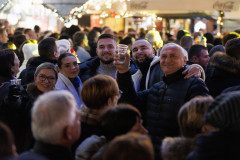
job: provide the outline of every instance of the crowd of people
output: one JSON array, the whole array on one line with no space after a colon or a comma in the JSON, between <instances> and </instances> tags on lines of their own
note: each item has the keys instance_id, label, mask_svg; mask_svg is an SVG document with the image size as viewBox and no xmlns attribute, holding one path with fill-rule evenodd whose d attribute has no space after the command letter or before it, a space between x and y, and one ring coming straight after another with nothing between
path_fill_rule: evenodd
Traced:
<instances>
[{"instance_id":1,"label":"crowd of people","mask_svg":"<svg viewBox=\"0 0 240 160\"><path fill-rule=\"evenodd\" d=\"M40 27L35 25L34 29L24 28L18 28L12 33L5 27L0 28L0 159L7 160L74 160L169 160L239 160L240 122L240 31L236 30L227 34L223 38L215 37L210 33L195 32L191 33L185 30L179 30L175 40L172 36L162 41L160 32L151 30L147 31L141 29L138 34L134 29L129 29L127 34L122 31L116 32L109 27L96 27L89 29L73 25L69 28L63 28L60 34L49 31L41 31ZM128 50L123 54L118 54L118 44L124 44L128 46Z\"/></svg>"}]
</instances>

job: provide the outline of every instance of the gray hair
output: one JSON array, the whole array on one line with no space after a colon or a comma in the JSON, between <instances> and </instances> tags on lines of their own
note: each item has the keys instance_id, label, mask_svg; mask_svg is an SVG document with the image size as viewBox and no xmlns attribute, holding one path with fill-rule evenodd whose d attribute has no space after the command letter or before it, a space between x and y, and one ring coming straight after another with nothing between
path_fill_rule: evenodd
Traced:
<instances>
[{"instance_id":1,"label":"gray hair","mask_svg":"<svg viewBox=\"0 0 240 160\"><path fill-rule=\"evenodd\" d=\"M162 48L160 52L160 56L161 54L161 52L166 48L170 46L174 46L178 48L179 48L179 49L181 52L184 58L185 56L188 61L188 54L186 50L182 47L179 45L175 43L168 43L166 44L162 47Z\"/></svg>"},{"instance_id":2,"label":"gray hair","mask_svg":"<svg viewBox=\"0 0 240 160\"><path fill-rule=\"evenodd\" d=\"M46 143L55 144L62 138L64 129L66 126L71 125L73 124L76 116L75 112L76 106L76 102L73 96L70 92L66 91L50 91L40 96L36 101L32 109L32 124L31 122L33 135L36 140L39 140Z\"/></svg>"}]
</instances>

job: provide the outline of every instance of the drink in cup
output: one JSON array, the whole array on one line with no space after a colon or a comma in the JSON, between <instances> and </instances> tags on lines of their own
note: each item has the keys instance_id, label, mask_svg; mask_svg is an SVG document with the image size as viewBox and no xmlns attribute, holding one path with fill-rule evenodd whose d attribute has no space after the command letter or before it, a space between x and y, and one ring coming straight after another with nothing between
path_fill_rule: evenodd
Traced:
<instances>
[{"instance_id":1,"label":"drink in cup","mask_svg":"<svg viewBox=\"0 0 240 160\"><path fill-rule=\"evenodd\" d=\"M121 55L120 56L120 58L118 62L121 63L123 63L125 59L125 54L128 53L128 46L123 44L118 44L117 47L117 54Z\"/></svg>"}]
</instances>

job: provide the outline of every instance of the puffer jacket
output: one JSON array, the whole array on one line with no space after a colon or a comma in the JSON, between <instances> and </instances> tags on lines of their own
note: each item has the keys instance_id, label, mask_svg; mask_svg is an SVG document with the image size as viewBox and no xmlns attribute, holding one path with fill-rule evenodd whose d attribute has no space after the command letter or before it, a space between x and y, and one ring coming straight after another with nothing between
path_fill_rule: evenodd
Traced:
<instances>
[{"instance_id":1,"label":"puffer jacket","mask_svg":"<svg viewBox=\"0 0 240 160\"><path fill-rule=\"evenodd\" d=\"M127 102L137 107L142 112L144 120L144 125L148 130L153 142L156 153L158 155L162 139L166 136L177 136L180 134L178 125L177 120L177 115L180 108L184 103L188 101L192 98L199 95L205 96L208 95L208 90L205 84L202 79L196 78L184 79L184 75L182 75L182 71L186 68L183 67L178 71L173 74L166 77L163 77L163 81L159 82L154 85L149 89L141 92L136 93L132 84L130 74L129 72L122 74L118 73L117 78L118 83L120 88L123 92L120 102Z\"/></svg>"}]
</instances>

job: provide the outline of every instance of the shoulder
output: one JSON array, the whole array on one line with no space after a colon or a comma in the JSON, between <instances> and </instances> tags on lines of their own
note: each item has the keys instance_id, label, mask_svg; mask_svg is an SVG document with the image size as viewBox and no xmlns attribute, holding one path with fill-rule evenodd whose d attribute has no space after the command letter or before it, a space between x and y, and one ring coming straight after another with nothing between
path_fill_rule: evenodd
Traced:
<instances>
[{"instance_id":1,"label":"shoulder","mask_svg":"<svg viewBox=\"0 0 240 160\"><path fill-rule=\"evenodd\" d=\"M88 60L83 62L79 64L80 69L88 68L94 66L99 66L100 64L100 60L98 56L94 56L96 57L93 57L89 59Z\"/></svg>"},{"instance_id":2,"label":"shoulder","mask_svg":"<svg viewBox=\"0 0 240 160\"><path fill-rule=\"evenodd\" d=\"M45 157L30 151L26 151L28 152L25 152L20 155L19 156L17 159L18 160L49 160Z\"/></svg>"}]
</instances>

